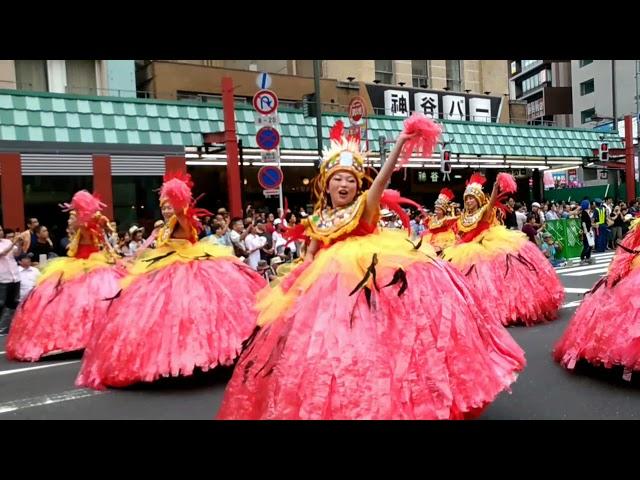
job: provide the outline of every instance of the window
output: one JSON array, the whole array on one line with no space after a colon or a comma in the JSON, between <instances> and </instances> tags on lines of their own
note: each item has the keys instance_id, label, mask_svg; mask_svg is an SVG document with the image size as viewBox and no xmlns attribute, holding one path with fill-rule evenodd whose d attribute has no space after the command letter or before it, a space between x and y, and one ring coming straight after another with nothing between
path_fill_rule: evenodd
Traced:
<instances>
[{"instance_id":1,"label":"window","mask_svg":"<svg viewBox=\"0 0 640 480\"><path fill-rule=\"evenodd\" d=\"M384 84L393 84L393 65L392 60L375 60L375 80L377 80Z\"/></svg>"},{"instance_id":2,"label":"window","mask_svg":"<svg viewBox=\"0 0 640 480\"><path fill-rule=\"evenodd\" d=\"M517 69L517 62L513 61L510 65L510 69L511 75L512 75L516 74L518 70Z\"/></svg>"},{"instance_id":3,"label":"window","mask_svg":"<svg viewBox=\"0 0 640 480\"><path fill-rule=\"evenodd\" d=\"M67 93L72 93L86 95L97 95L96 68L95 60L66 60L66 71Z\"/></svg>"},{"instance_id":4,"label":"window","mask_svg":"<svg viewBox=\"0 0 640 480\"><path fill-rule=\"evenodd\" d=\"M541 61L539 60L522 60L521 63L521 69L524 70Z\"/></svg>"},{"instance_id":5,"label":"window","mask_svg":"<svg viewBox=\"0 0 640 480\"><path fill-rule=\"evenodd\" d=\"M158 204L156 191L159 189L162 183L162 177L158 176L118 176L112 176L113 192L114 219L123 231L133 224L148 226L152 225L155 220L161 218L161 214Z\"/></svg>"},{"instance_id":6,"label":"window","mask_svg":"<svg viewBox=\"0 0 640 480\"><path fill-rule=\"evenodd\" d=\"M528 119L536 118L544 116L545 110L544 99L541 98L527 104L526 109L527 107L527 115Z\"/></svg>"},{"instance_id":7,"label":"window","mask_svg":"<svg viewBox=\"0 0 640 480\"><path fill-rule=\"evenodd\" d=\"M583 67L592 63L594 61L592 60L580 60L579 62L579 66L582 67Z\"/></svg>"},{"instance_id":8,"label":"window","mask_svg":"<svg viewBox=\"0 0 640 480\"><path fill-rule=\"evenodd\" d=\"M584 82L580 83L580 95L583 96L594 92L595 87L594 86L594 79L591 79Z\"/></svg>"},{"instance_id":9,"label":"window","mask_svg":"<svg viewBox=\"0 0 640 480\"><path fill-rule=\"evenodd\" d=\"M429 88L429 60L412 60L412 83L413 87L420 88Z\"/></svg>"},{"instance_id":10,"label":"window","mask_svg":"<svg viewBox=\"0 0 640 480\"><path fill-rule=\"evenodd\" d=\"M462 69L460 60L446 60L447 87L451 90L459 92L462 91L462 78L461 71Z\"/></svg>"},{"instance_id":11,"label":"window","mask_svg":"<svg viewBox=\"0 0 640 480\"><path fill-rule=\"evenodd\" d=\"M52 241L57 251L59 244L59 240L66 235L68 213L64 213L58 206L64 202L69 202L74 192L84 189L93 191L93 177L86 175L68 176L26 175L22 177L23 181L25 216L38 218L41 224L48 227ZM8 228L15 228L17 225L7 225Z\"/></svg>"},{"instance_id":12,"label":"window","mask_svg":"<svg viewBox=\"0 0 640 480\"><path fill-rule=\"evenodd\" d=\"M551 70L542 70L542 71L522 81L522 92L523 94L540 86L547 82L551 82Z\"/></svg>"},{"instance_id":13,"label":"window","mask_svg":"<svg viewBox=\"0 0 640 480\"><path fill-rule=\"evenodd\" d=\"M591 122L592 117L595 116L595 108L591 108L581 112L581 122L582 124Z\"/></svg>"},{"instance_id":14,"label":"window","mask_svg":"<svg viewBox=\"0 0 640 480\"><path fill-rule=\"evenodd\" d=\"M15 60L16 83L16 87L18 90L41 91L48 91L47 70L47 64L46 60Z\"/></svg>"}]
</instances>

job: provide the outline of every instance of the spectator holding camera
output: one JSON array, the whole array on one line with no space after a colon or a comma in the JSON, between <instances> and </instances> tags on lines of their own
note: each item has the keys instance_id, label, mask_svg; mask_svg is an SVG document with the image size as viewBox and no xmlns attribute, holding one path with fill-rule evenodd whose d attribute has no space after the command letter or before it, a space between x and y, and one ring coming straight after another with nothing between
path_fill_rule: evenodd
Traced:
<instances>
[{"instance_id":1,"label":"spectator holding camera","mask_svg":"<svg viewBox=\"0 0 640 480\"><path fill-rule=\"evenodd\" d=\"M15 235L15 231L7 229L5 232L0 226L0 334L7 334L9 330L14 312L18 305L20 296L20 277L16 258L21 252L21 247L24 241L23 235Z\"/></svg>"},{"instance_id":2,"label":"spectator holding camera","mask_svg":"<svg viewBox=\"0 0 640 480\"><path fill-rule=\"evenodd\" d=\"M542 234L543 243L542 241L541 249L546 258L548 258L550 262L554 267L558 267L566 265L565 261L557 258L557 254L562 250L561 246L555 241L550 233L546 232Z\"/></svg>"}]
</instances>

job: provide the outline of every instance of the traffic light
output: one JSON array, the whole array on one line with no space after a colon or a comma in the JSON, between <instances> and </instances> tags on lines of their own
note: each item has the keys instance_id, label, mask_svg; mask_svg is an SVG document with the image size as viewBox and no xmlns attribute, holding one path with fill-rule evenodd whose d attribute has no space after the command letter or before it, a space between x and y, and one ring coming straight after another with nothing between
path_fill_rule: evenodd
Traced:
<instances>
[{"instance_id":1,"label":"traffic light","mask_svg":"<svg viewBox=\"0 0 640 480\"><path fill-rule=\"evenodd\" d=\"M599 152L599 160L602 162L607 162L609 159L609 149L608 142L601 142Z\"/></svg>"},{"instance_id":2,"label":"traffic light","mask_svg":"<svg viewBox=\"0 0 640 480\"><path fill-rule=\"evenodd\" d=\"M451 153L449 150L443 149L441 152L441 160L440 171L443 173L447 174L451 173L452 169L451 160Z\"/></svg>"}]
</instances>

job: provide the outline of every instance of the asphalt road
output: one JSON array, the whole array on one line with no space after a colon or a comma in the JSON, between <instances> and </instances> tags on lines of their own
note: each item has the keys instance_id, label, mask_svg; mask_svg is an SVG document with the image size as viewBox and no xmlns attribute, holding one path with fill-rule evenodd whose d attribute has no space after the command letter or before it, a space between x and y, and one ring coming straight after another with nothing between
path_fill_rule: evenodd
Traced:
<instances>
[{"instance_id":1,"label":"asphalt road","mask_svg":"<svg viewBox=\"0 0 640 480\"><path fill-rule=\"evenodd\" d=\"M4 355L5 335L0 338L0 420L11 419L213 419L220 405L225 385L231 374L231 368L220 368L208 373L200 373L188 378L167 379L151 384L139 385L120 390L108 390L100 392L74 387L74 381L80 366L81 353L77 353L46 359L36 363L20 363L7 361ZM556 321L533 327L511 327L510 331L525 351L528 365L513 386L511 393L503 393L486 411L480 419L640 419L640 375L634 375L631 382L623 381L621 369L608 370L581 365L573 372L568 372L552 361L551 353L552 347L566 327L582 296L605 272L612 256L611 252L596 256L596 264L591 266L569 266L558 270L566 292L565 304Z\"/></svg>"}]
</instances>

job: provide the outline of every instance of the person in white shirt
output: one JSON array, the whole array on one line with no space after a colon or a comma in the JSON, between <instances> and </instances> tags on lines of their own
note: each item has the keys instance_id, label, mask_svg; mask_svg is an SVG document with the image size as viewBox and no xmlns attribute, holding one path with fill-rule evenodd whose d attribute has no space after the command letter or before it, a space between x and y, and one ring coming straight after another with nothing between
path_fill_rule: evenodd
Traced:
<instances>
[{"instance_id":1,"label":"person in white shirt","mask_svg":"<svg viewBox=\"0 0 640 480\"><path fill-rule=\"evenodd\" d=\"M612 213L614 207L613 203L613 199L610 197L606 199L605 198L605 202L604 206L606 210L607 213L606 214L608 218Z\"/></svg>"},{"instance_id":2,"label":"person in white shirt","mask_svg":"<svg viewBox=\"0 0 640 480\"><path fill-rule=\"evenodd\" d=\"M545 215L545 220L548 221L558 220L558 217L555 204L552 204L549 208Z\"/></svg>"},{"instance_id":3,"label":"person in white shirt","mask_svg":"<svg viewBox=\"0 0 640 480\"><path fill-rule=\"evenodd\" d=\"M32 253L27 254L23 254L18 257L20 265L18 269L19 270L20 286L20 296L19 300L21 304L26 297L35 286L36 283L41 274L39 270L32 266Z\"/></svg>"},{"instance_id":4,"label":"person in white shirt","mask_svg":"<svg viewBox=\"0 0 640 480\"><path fill-rule=\"evenodd\" d=\"M246 248L245 241L247 234L248 236L249 231L244 229L244 223L242 219L238 217L233 217L230 224L231 229L229 232L229 239L234 250L235 255L242 259L246 257Z\"/></svg>"},{"instance_id":5,"label":"person in white shirt","mask_svg":"<svg viewBox=\"0 0 640 480\"><path fill-rule=\"evenodd\" d=\"M523 226L526 222L526 218L527 216L525 212L525 209L521 203L516 203L515 208L515 212L517 225L517 229L521 231L523 227Z\"/></svg>"},{"instance_id":6,"label":"person in white shirt","mask_svg":"<svg viewBox=\"0 0 640 480\"><path fill-rule=\"evenodd\" d=\"M142 246L143 242L143 229L134 225L129 229L129 233L131 237L131 240L129 244L129 250L132 256L136 256L136 251Z\"/></svg>"},{"instance_id":7,"label":"person in white shirt","mask_svg":"<svg viewBox=\"0 0 640 480\"><path fill-rule=\"evenodd\" d=\"M108 240L113 249L115 250L118 244L119 237L118 236L117 223L113 220L110 224L112 231L112 233L108 235Z\"/></svg>"},{"instance_id":8,"label":"person in white shirt","mask_svg":"<svg viewBox=\"0 0 640 480\"><path fill-rule=\"evenodd\" d=\"M537 202L533 202L532 205L532 213L535 214L536 218L536 223L535 221L536 228L540 228L545 222L545 216L541 209L541 205Z\"/></svg>"},{"instance_id":9,"label":"person in white shirt","mask_svg":"<svg viewBox=\"0 0 640 480\"><path fill-rule=\"evenodd\" d=\"M11 240L4 238L5 232L0 226L0 334L7 334L9 330L13 316L19 302L20 284L20 280L17 263L15 257L20 254L23 237L15 234L12 230L6 230L7 236L12 236Z\"/></svg>"},{"instance_id":10,"label":"person in white shirt","mask_svg":"<svg viewBox=\"0 0 640 480\"><path fill-rule=\"evenodd\" d=\"M265 231L265 227L263 222L258 222L254 225L248 227L249 232L245 239L245 244L248 255L246 262L253 269L257 271L258 264L261 258L260 252L262 248L264 248L267 243L267 239L264 235Z\"/></svg>"},{"instance_id":11,"label":"person in white shirt","mask_svg":"<svg viewBox=\"0 0 640 480\"><path fill-rule=\"evenodd\" d=\"M272 243L275 250L276 255L280 255L283 254L285 246L287 241L282 234L282 223L281 219L275 219L273 225L274 223L275 230L272 234Z\"/></svg>"}]
</instances>

